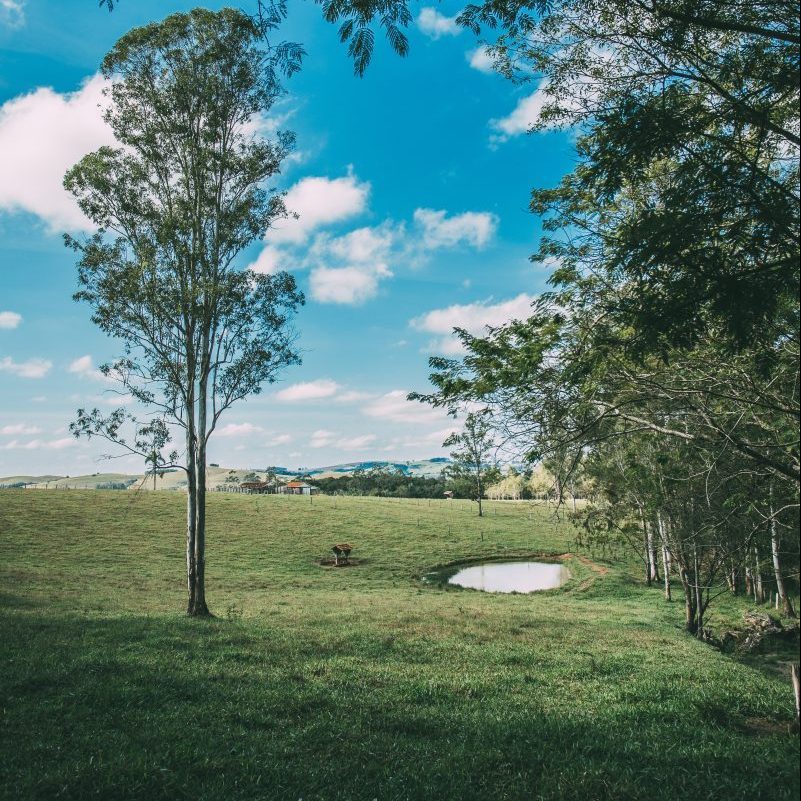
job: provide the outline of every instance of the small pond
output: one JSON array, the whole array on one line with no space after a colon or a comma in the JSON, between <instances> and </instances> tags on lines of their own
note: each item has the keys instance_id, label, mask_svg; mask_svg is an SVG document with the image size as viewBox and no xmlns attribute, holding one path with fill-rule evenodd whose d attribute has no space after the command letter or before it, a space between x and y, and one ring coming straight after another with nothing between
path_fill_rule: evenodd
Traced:
<instances>
[{"instance_id":1,"label":"small pond","mask_svg":"<svg viewBox=\"0 0 801 801\"><path fill-rule=\"evenodd\" d=\"M448 584L490 592L509 593L513 592L524 593L554 589L563 586L571 576L568 570L562 563L549 563L529 561L519 561L504 563L487 563L465 567L460 569L448 578Z\"/></svg>"}]
</instances>

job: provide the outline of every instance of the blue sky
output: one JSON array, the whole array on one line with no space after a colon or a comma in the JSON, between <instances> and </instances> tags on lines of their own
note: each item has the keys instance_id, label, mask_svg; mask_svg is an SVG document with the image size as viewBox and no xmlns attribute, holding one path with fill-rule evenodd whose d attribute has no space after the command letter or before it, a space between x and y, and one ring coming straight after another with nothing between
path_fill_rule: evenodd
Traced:
<instances>
[{"instance_id":1,"label":"blue sky","mask_svg":"<svg viewBox=\"0 0 801 801\"><path fill-rule=\"evenodd\" d=\"M244 253L243 262L263 270L292 269L308 299L297 320L304 365L286 370L280 383L229 410L211 444L210 460L233 466L316 466L357 459L412 459L443 455L440 443L454 422L429 408L403 400L408 390L426 390L429 354L456 352L449 332L454 324L474 329L524 314L529 300L544 289L548 269L528 262L540 236L540 223L526 208L532 187L553 186L575 161L570 134L558 131L525 135L543 100L536 81L517 87L491 71L476 39L452 23L459 4L417 4L409 57L400 60L381 42L366 77L357 79L334 27L323 22L318 5L293 0L282 38L302 42L308 54L302 72L291 79L270 123L296 131L298 148L276 185L288 192L288 204L302 215ZM72 441L66 429L78 406L114 407L96 366L118 354L117 345L93 327L88 308L70 300L76 286L74 256L63 246L61 234L89 229L59 184L66 168L107 139L96 108L102 84L95 74L101 57L126 30L196 4L158 0L122 0L111 16L93 0L0 0L0 475L49 472L77 474L107 470L140 471L138 459L101 460L110 446Z\"/></svg>"}]
</instances>

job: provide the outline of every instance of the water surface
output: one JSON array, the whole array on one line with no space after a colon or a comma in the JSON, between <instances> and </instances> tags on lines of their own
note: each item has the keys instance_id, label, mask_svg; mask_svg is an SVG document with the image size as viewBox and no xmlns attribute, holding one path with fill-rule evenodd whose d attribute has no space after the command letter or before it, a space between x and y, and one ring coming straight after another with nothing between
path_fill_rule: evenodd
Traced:
<instances>
[{"instance_id":1,"label":"water surface","mask_svg":"<svg viewBox=\"0 0 801 801\"><path fill-rule=\"evenodd\" d=\"M557 563L529 562L511 562L509 563L487 563L463 568L448 579L448 583L463 587L492 592L508 593L513 592L525 593L560 588L569 578L569 572L563 564Z\"/></svg>"}]
</instances>

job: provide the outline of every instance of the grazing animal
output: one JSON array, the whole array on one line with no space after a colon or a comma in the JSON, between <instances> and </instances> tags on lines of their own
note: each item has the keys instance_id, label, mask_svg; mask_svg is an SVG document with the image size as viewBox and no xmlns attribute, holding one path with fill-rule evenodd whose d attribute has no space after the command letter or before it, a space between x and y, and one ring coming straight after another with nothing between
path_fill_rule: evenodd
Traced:
<instances>
[{"instance_id":1,"label":"grazing animal","mask_svg":"<svg viewBox=\"0 0 801 801\"><path fill-rule=\"evenodd\" d=\"M334 553L336 566L344 565L349 563L349 556L353 548L352 544L346 543L342 543L332 546L332 552Z\"/></svg>"}]
</instances>

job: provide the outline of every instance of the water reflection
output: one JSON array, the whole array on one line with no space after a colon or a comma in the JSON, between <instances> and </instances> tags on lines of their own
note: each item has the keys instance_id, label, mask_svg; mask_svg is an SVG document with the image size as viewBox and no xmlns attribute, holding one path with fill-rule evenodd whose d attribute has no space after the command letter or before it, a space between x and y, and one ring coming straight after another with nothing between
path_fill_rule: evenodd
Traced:
<instances>
[{"instance_id":1,"label":"water reflection","mask_svg":"<svg viewBox=\"0 0 801 801\"><path fill-rule=\"evenodd\" d=\"M511 563L489 563L467 567L460 570L448 579L449 584L491 592L499 592L503 593L518 592L524 593L559 588L569 579L569 572L564 565L557 563L527 562L513 562Z\"/></svg>"}]
</instances>

